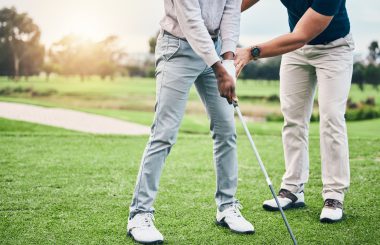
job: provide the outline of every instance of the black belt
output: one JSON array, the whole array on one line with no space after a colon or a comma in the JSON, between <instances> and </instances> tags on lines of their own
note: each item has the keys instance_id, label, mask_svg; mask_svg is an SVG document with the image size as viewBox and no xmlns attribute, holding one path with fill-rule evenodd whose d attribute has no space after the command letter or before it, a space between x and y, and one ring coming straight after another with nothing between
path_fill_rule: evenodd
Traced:
<instances>
[{"instance_id":1,"label":"black belt","mask_svg":"<svg viewBox=\"0 0 380 245\"><path fill-rule=\"evenodd\" d=\"M188 41L184 38L177 37L174 35L164 30L164 35L169 35L177 38L187 42ZM219 41L217 40L220 38L216 37L213 37L215 38L211 38L213 42Z\"/></svg>"}]
</instances>

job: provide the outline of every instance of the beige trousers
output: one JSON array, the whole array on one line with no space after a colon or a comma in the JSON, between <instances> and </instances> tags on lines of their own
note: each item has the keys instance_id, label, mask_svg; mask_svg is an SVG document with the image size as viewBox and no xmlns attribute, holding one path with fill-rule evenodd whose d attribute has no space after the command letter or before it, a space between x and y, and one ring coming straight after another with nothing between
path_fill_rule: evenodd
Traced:
<instances>
[{"instance_id":1,"label":"beige trousers","mask_svg":"<svg viewBox=\"0 0 380 245\"><path fill-rule=\"evenodd\" d=\"M350 177L348 143L346 125L344 116L351 83L353 64L353 56L354 44L351 34L325 45L307 45L300 49L283 56L280 73L280 91L281 109L284 116L283 141L286 171L282 180L282 188L295 192L303 191L304 185L308 180L309 175L308 136L309 124L312 111L315 91L318 85L318 99L320 119L320 150L322 165L322 174L323 190L322 195L324 199L336 199L343 202L345 193L349 187Z\"/></svg>"}]
</instances>

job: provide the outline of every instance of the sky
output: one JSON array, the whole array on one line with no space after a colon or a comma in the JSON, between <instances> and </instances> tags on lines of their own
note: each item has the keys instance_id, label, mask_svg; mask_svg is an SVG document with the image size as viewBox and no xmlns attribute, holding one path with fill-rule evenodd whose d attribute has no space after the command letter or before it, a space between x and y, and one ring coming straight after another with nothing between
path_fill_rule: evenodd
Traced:
<instances>
[{"instance_id":1,"label":"sky","mask_svg":"<svg viewBox=\"0 0 380 245\"><path fill-rule=\"evenodd\" d=\"M163 0L86 0L0 0L0 8L5 7L15 6L19 12L27 12L41 28L42 34L42 42L48 45L71 33L78 34L94 40L100 40L109 35L118 35L129 53L142 52L148 52L148 39L160 29L159 22L164 13ZM289 32L286 10L279 0L262 0L249 10L242 14L240 43L244 45L252 45L265 41L282 34ZM369 43L374 40L380 41L380 0L347 0L347 6L351 22L352 31L357 47L356 52L365 54Z\"/></svg>"}]
</instances>

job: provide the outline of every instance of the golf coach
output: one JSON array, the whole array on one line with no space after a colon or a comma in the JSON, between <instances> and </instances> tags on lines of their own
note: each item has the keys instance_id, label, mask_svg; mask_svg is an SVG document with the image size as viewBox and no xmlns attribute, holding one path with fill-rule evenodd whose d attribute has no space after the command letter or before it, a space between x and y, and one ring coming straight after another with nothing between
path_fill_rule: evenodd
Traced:
<instances>
[{"instance_id":1,"label":"golf coach","mask_svg":"<svg viewBox=\"0 0 380 245\"><path fill-rule=\"evenodd\" d=\"M320 222L335 222L342 219L344 195L349 186L350 180L348 142L344 115L352 78L354 44L350 31L350 24L344 0L281 0L287 9L291 33L283 35L264 43L238 50L235 62L237 73L251 60L285 54L282 58L280 74L280 91L281 109L284 116L283 139L286 172L283 177L279 198L280 204L284 209L301 207L305 205L304 196L304 186L309 176L308 135L309 123L312 111L316 86L318 86L318 99L320 119L320 150L322 165L322 174L324 206L320 215ZM278 210L278 206L273 199L264 202L263 207L268 210ZM242 12L254 4L259 0L243 0L242 7Z\"/></svg>"},{"instance_id":2,"label":"golf coach","mask_svg":"<svg viewBox=\"0 0 380 245\"><path fill-rule=\"evenodd\" d=\"M217 206L217 223L228 227L235 232L242 233L254 233L254 228L240 213L240 206L235 197L238 173L236 145L236 136L234 120L234 109L231 103L235 96L235 68L233 60L239 36L241 0L164 0L165 15L161 22L161 31L158 37L155 54L156 58L156 99L155 116L150 137L143 155L140 168L130 209L127 231L136 241L143 243L151 243L162 242L164 238L154 225L153 204L158 190L159 182L164 162L176 140L177 133L182 119L191 86L195 84L200 97L206 108L210 122L210 127L214 144L214 156L217 178L217 182L215 198Z\"/></svg>"}]
</instances>

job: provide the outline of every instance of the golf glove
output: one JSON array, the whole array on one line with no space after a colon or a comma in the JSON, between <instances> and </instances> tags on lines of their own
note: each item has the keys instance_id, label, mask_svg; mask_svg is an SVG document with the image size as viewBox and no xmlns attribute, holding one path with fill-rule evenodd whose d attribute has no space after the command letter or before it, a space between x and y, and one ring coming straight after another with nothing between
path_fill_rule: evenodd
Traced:
<instances>
[{"instance_id":1,"label":"golf glove","mask_svg":"<svg viewBox=\"0 0 380 245\"><path fill-rule=\"evenodd\" d=\"M229 75L232 76L233 79L235 83L235 87L236 85L236 80L237 82L236 75L236 68L234 64L234 60L223 60L222 63L223 66L226 70Z\"/></svg>"}]
</instances>

